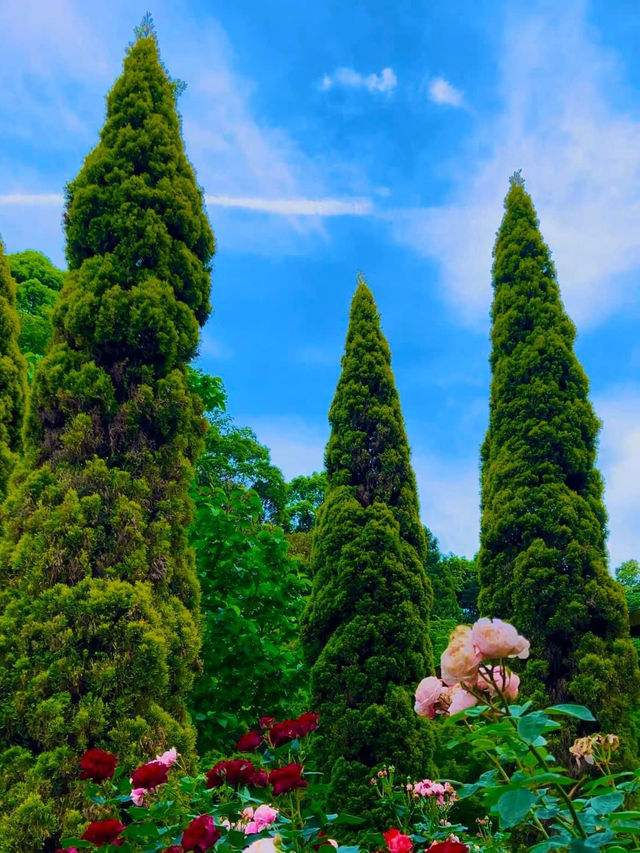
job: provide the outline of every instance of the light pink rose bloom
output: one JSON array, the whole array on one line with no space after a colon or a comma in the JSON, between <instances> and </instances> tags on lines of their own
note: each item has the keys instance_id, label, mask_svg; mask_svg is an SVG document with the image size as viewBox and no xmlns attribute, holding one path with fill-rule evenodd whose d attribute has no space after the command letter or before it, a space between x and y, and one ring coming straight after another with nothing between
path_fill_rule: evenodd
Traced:
<instances>
[{"instance_id":1,"label":"light pink rose bloom","mask_svg":"<svg viewBox=\"0 0 640 853\"><path fill-rule=\"evenodd\" d=\"M272 824L276 819L278 815L278 811L266 804L262 804L254 811L250 807L244 810L242 814L245 818L252 818L246 826L244 830L246 835L258 833ZM251 814L246 813L251 812Z\"/></svg>"},{"instance_id":2,"label":"light pink rose bloom","mask_svg":"<svg viewBox=\"0 0 640 853\"><path fill-rule=\"evenodd\" d=\"M507 669L505 673L498 667L491 667L491 676L498 688L507 700L513 701L517 698L520 684L520 677L515 673ZM478 687L482 690L486 690L491 694L496 694L496 689L489 676L481 672L478 678Z\"/></svg>"},{"instance_id":3,"label":"light pink rose bloom","mask_svg":"<svg viewBox=\"0 0 640 853\"><path fill-rule=\"evenodd\" d=\"M143 804L144 795L148 792L146 788L136 788L131 791L130 797L133 803L137 806L142 806Z\"/></svg>"},{"instance_id":4,"label":"light pink rose bloom","mask_svg":"<svg viewBox=\"0 0 640 853\"><path fill-rule=\"evenodd\" d=\"M414 710L419 716L433 718L435 715L435 706L445 688L441 680L434 676L430 676L423 679L419 684L415 693L415 701Z\"/></svg>"},{"instance_id":5,"label":"light pink rose bloom","mask_svg":"<svg viewBox=\"0 0 640 853\"><path fill-rule=\"evenodd\" d=\"M459 712L475 706L478 702L478 699L469 692L460 684L456 684L451 690L451 700L448 711L449 715L453 715Z\"/></svg>"},{"instance_id":6,"label":"light pink rose bloom","mask_svg":"<svg viewBox=\"0 0 640 853\"><path fill-rule=\"evenodd\" d=\"M441 657L441 678L449 687L462 682L470 684L475 684L479 664L483 658L474 646L471 636L471 627L460 625L453 631L447 647Z\"/></svg>"},{"instance_id":7,"label":"light pink rose bloom","mask_svg":"<svg viewBox=\"0 0 640 853\"><path fill-rule=\"evenodd\" d=\"M530 644L528 640L519 634L514 626L499 619L480 618L471 628L471 638L474 645L483 658L494 659L509 657L518 657L524 659L528 657Z\"/></svg>"},{"instance_id":8,"label":"light pink rose bloom","mask_svg":"<svg viewBox=\"0 0 640 853\"><path fill-rule=\"evenodd\" d=\"M168 768L172 766L175 762L179 756L175 747L173 747L166 751L161 755L157 756L155 760L163 764Z\"/></svg>"}]
</instances>

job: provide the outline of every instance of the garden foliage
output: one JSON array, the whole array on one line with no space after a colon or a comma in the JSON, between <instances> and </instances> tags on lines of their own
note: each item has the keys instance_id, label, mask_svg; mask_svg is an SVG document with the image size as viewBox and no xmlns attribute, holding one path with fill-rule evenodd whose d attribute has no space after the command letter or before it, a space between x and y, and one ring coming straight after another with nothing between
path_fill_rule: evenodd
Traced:
<instances>
[{"instance_id":1,"label":"garden foliage","mask_svg":"<svg viewBox=\"0 0 640 853\"><path fill-rule=\"evenodd\" d=\"M589 702L604 729L620 731L625 751L633 747L628 714L639 693L637 655L629 637L628 613L622 590L608 574L605 548L606 514L602 498L602 478L594 466L599 425L588 398L588 380L574 353L575 328L563 308L550 251L542 240L534 207L517 173L506 196L504 215L494 248L490 422L482 452L482 513L479 564L481 590L479 602L482 612L513 619L530 638L535 652L534 662L526 665L526 690L536 700Z\"/></svg>"},{"instance_id":2,"label":"garden foliage","mask_svg":"<svg viewBox=\"0 0 640 853\"><path fill-rule=\"evenodd\" d=\"M18 338L20 325L16 304L16 284L11 274L2 242L0 240L0 501L6 493L8 479L17 461L17 455L22 449L22 427L27 390L27 364L19 349Z\"/></svg>"},{"instance_id":3,"label":"garden foliage","mask_svg":"<svg viewBox=\"0 0 640 853\"><path fill-rule=\"evenodd\" d=\"M129 763L174 743L189 763L193 756L195 735L184 703L195 676L200 643L199 587L187 534L193 511L188 492L205 425L199 401L186 385L186 364L196 353L200 326L209 314L210 265L215 242L203 208L203 196L184 152L173 88L159 62L156 40L151 32L130 46L121 75L107 98L107 116L100 140L67 190L65 217L69 273L53 318L53 340L37 369L26 425L25 456L3 508L5 535L0 551L0 742L0 851L36 852L82 823L75 782L79 757L86 748L109 748Z\"/></svg>"},{"instance_id":4,"label":"garden foliage","mask_svg":"<svg viewBox=\"0 0 640 853\"><path fill-rule=\"evenodd\" d=\"M402 773L426 772L431 766L434 740L428 726L417 726L411 711L410 693L418 678L433 665L429 634L429 618L432 602L431 586L425 572L426 540L419 518L417 492L399 400L390 365L390 353L371 292L361 278L353 299L342 370L330 412L331 435L326 450L327 491L316 522L311 560L313 589L303 620L303 642L311 670L312 701L323 722L324 736L314 741L319 766L331 776L331 802L352 812L371 806L371 793L363 783L383 762L393 762Z\"/></svg>"}]
</instances>

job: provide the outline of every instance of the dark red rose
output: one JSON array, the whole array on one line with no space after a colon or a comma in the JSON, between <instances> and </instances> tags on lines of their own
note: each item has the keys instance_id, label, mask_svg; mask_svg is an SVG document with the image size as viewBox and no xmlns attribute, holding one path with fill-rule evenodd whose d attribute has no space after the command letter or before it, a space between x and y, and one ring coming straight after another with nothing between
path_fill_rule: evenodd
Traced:
<instances>
[{"instance_id":1,"label":"dark red rose","mask_svg":"<svg viewBox=\"0 0 640 853\"><path fill-rule=\"evenodd\" d=\"M304 737L312 731L316 730L318 726L319 714L312 712L305 712L300 714L296 721L296 727L298 731L299 737Z\"/></svg>"},{"instance_id":2,"label":"dark red rose","mask_svg":"<svg viewBox=\"0 0 640 853\"><path fill-rule=\"evenodd\" d=\"M123 839L118 839L120 832L125 829L125 826L115 819L109 819L90 823L81 837L81 839L94 843L98 848L108 844L116 844L119 840L121 844Z\"/></svg>"},{"instance_id":3,"label":"dark red rose","mask_svg":"<svg viewBox=\"0 0 640 853\"><path fill-rule=\"evenodd\" d=\"M149 790L155 789L159 785L168 782L168 767L163 763L159 761L152 761L137 768L133 773L131 779L132 788L143 788Z\"/></svg>"},{"instance_id":4,"label":"dark red rose","mask_svg":"<svg viewBox=\"0 0 640 853\"><path fill-rule=\"evenodd\" d=\"M180 846L176 845L171 845L171 846L165 849L162 853L182 853L182 849Z\"/></svg>"},{"instance_id":5,"label":"dark red rose","mask_svg":"<svg viewBox=\"0 0 640 853\"><path fill-rule=\"evenodd\" d=\"M299 737L299 732L297 720L289 719L274 724L268 732L268 738L273 746L277 747L294 740Z\"/></svg>"},{"instance_id":6,"label":"dark red rose","mask_svg":"<svg viewBox=\"0 0 640 853\"><path fill-rule=\"evenodd\" d=\"M392 828L383 834L389 853L411 853L413 845L410 837L401 833L397 828Z\"/></svg>"},{"instance_id":7,"label":"dark red rose","mask_svg":"<svg viewBox=\"0 0 640 853\"><path fill-rule=\"evenodd\" d=\"M263 716L259 718L259 727L262 729L270 729L275 722L275 718L270 716Z\"/></svg>"},{"instance_id":8,"label":"dark red rose","mask_svg":"<svg viewBox=\"0 0 640 853\"><path fill-rule=\"evenodd\" d=\"M202 815L193 819L184 832L182 840L182 850L186 853L189 851L196 851L196 853L204 853L211 848L220 837L222 832L215 826L213 817L209 815Z\"/></svg>"},{"instance_id":9,"label":"dark red rose","mask_svg":"<svg viewBox=\"0 0 640 853\"><path fill-rule=\"evenodd\" d=\"M78 849L75 847L70 847L68 848L57 848L59 849L54 852L57 853L79 853Z\"/></svg>"},{"instance_id":10,"label":"dark red rose","mask_svg":"<svg viewBox=\"0 0 640 853\"><path fill-rule=\"evenodd\" d=\"M261 743L262 737L258 731L249 731L240 738L236 745L237 751L253 751L257 749Z\"/></svg>"},{"instance_id":11,"label":"dark red rose","mask_svg":"<svg viewBox=\"0 0 640 853\"><path fill-rule=\"evenodd\" d=\"M206 788L214 788L219 787L226 783L231 786L242 785L252 785L256 787L266 787L267 781L264 771L257 770L251 762L243 759L232 759L219 762L206 774L207 781Z\"/></svg>"},{"instance_id":12,"label":"dark red rose","mask_svg":"<svg viewBox=\"0 0 640 853\"><path fill-rule=\"evenodd\" d=\"M458 841L448 840L443 842L434 842L428 849L428 853L468 853L470 847Z\"/></svg>"},{"instance_id":13,"label":"dark red rose","mask_svg":"<svg viewBox=\"0 0 640 853\"><path fill-rule=\"evenodd\" d=\"M304 768L302 764L296 763L292 763L273 770L268 774L268 781L273 787L274 796L299 788L307 788L308 782L302 775Z\"/></svg>"},{"instance_id":14,"label":"dark red rose","mask_svg":"<svg viewBox=\"0 0 640 853\"><path fill-rule=\"evenodd\" d=\"M80 770L79 779L91 779L93 782L98 783L106 779L113 777L116 764L116 758L114 754L98 748L94 748L86 751L80 760Z\"/></svg>"}]
</instances>

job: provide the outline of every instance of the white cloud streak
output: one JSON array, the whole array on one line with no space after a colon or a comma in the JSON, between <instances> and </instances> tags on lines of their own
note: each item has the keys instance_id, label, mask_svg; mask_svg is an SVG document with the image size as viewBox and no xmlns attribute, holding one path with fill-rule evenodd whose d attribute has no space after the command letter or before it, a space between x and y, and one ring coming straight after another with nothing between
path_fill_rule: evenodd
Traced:
<instances>
[{"instance_id":1,"label":"white cloud streak","mask_svg":"<svg viewBox=\"0 0 640 853\"><path fill-rule=\"evenodd\" d=\"M393 69L389 67L383 68L379 74L373 73L366 75L348 67L339 67L331 75L325 74L320 82L320 88L323 92L336 87L355 89L364 89L372 93L383 93L388 94L396 88L398 82L397 77Z\"/></svg>"},{"instance_id":2,"label":"white cloud streak","mask_svg":"<svg viewBox=\"0 0 640 853\"><path fill-rule=\"evenodd\" d=\"M458 107L463 106L464 97L462 91L457 89L445 79L441 77L436 77L430 81L428 88L428 96L431 101L437 104Z\"/></svg>"},{"instance_id":3,"label":"white cloud streak","mask_svg":"<svg viewBox=\"0 0 640 853\"><path fill-rule=\"evenodd\" d=\"M624 94L624 78L615 58L591 38L582 2L571 0L560 10L556 4L543 4L535 12L515 3L504 31L500 93L503 105L493 120L484 114L466 148L451 165L453 182L450 201L440 206L396 212L391 219L396 240L439 262L441 290L465 323L477 327L484 325L491 296L490 278L491 252L511 172L521 167L539 214L543 236L552 249L565 302L577 325L594 326L638 298L630 279L640 271L640 201L637 190L640 180L640 120L614 106L611 93Z\"/></svg>"}]
</instances>

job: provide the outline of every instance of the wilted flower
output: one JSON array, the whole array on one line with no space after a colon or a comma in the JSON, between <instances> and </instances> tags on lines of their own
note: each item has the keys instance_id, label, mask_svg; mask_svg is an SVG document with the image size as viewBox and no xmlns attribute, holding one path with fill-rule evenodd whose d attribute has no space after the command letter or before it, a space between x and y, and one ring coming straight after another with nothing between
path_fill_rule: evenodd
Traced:
<instances>
[{"instance_id":1,"label":"wilted flower","mask_svg":"<svg viewBox=\"0 0 640 853\"><path fill-rule=\"evenodd\" d=\"M488 659L496 659L508 657L518 657L523 659L528 657L530 644L528 640L519 634L514 626L499 619L480 618L471 628L471 639L473 644L482 657Z\"/></svg>"},{"instance_id":2,"label":"wilted flower","mask_svg":"<svg viewBox=\"0 0 640 853\"><path fill-rule=\"evenodd\" d=\"M573 755L576 760L578 766L582 760L586 763L590 765L594 764L593 750L594 742L593 738L588 736L577 739L569 749L569 752Z\"/></svg>"}]
</instances>

